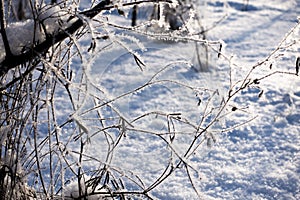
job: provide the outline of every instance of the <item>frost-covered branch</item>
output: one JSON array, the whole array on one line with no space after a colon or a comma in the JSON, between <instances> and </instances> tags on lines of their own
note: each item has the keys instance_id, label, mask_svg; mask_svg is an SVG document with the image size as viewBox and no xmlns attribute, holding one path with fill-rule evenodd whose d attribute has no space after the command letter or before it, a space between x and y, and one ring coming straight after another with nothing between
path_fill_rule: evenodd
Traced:
<instances>
[{"instance_id":1,"label":"frost-covered branch","mask_svg":"<svg viewBox=\"0 0 300 200\"><path fill-rule=\"evenodd\" d=\"M172 28L164 15L164 5L172 6L176 0L147 0L133 1L103 0L95 5L84 5L90 9L77 13L78 5L72 1L51 1L52 3L61 2L62 7L55 5L44 5L32 13L35 17L26 21L8 24L6 32L12 55L5 50L4 37L0 43L0 132L3 136L0 140L4 153L0 154L0 171L4 170L3 175L0 173L0 180L9 180L19 183L29 183L39 199L62 199L117 198L124 199L142 196L149 199L159 191L161 186L179 175L184 177L200 199L200 194L198 186L199 168L194 165L193 160L197 160L204 144L210 147L218 140L219 135L243 126L255 119L245 105L241 105L235 102L235 98L250 87L258 88L259 82L283 71L268 72L255 76L254 71L262 68L271 59L275 58L283 43L262 62L236 81L232 77L231 70L238 67L223 49L225 45L221 40L211 41L202 35L216 26L205 30L196 22L198 18L195 13L180 13L182 20L189 19L179 27ZM217 86L215 77L211 79L208 71L196 74L192 67L193 61L186 57L185 51L196 52L196 63L209 63L208 50L222 62L226 62L225 67L218 71L222 77L221 86ZM142 16L129 9L146 4L151 3L145 8L148 12L153 4L156 18L139 19L129 26L132 15ZM26 31L32 28L27 37L20 43L11 39L14 28L23 26ZM156 161L155 170L143 168L153 157ZM227 123L228 119L241 116L239 120ZM144 72L135 69L135 64L139 65ZM296 71L298 75L300 59L298 59ZM12 162L3 162L7 158L11 158ZM156 48L149 47L148 41ZM17 188L13 188L14 192L19 193ZM118 16L121 12L126 17ZM179 4L187 2L179 0ZM107 10L113 12L100 13ZM19 175L25 176L19 180ZM18 176L12 177L13 172ZM202 60L206 56L206 62Z\"/></svg>"}]
</instances>

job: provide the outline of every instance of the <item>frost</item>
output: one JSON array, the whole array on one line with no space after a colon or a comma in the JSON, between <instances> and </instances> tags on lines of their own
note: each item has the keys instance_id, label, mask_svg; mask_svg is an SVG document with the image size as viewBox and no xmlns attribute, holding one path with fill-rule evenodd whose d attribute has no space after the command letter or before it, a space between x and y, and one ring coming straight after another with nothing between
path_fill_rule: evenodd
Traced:
<instances>
[{"instance_id":1,"label":"frost","mask_svg":"<svg viewBox=\"0 0 300 200\"><path fill-rule=\"evenodd\" d=\"M190 16L188 20L187 21L186 26L189 32L189 34L194 34L198 32L199 31L195 28L199 26L196 25L197 23L196 19L195 21L196 13L194 10L191 10L189 14L190 14Z\"/></svg>"},{"instance_id":2,"label":"frost","mask_svg":"<svg viewBox=\"0 0 300 200\"><path fill-rule=\"evenodd\" d=\"M164 11L165 7L161 5L159 5L160 12L159 13L160 16L159 17L158 23L159 27L164 27L165 26Z\"/></svg>"},{"instance_id":3,"label":"frost","mask_svg":"<svg viewBox=\"0 0 300 200\"><path fill-rule=\"evenodd\" d=\"M72 115L72 119L73 119L80 129L82 133L79 133L81 134L75 137L77 138L82 137L80 136L84 133L87 134L88 137L87 138L89 141L89 131L90 133L89 129L81 117L79 117L76 113Z\"/></svg>"}]
</instances>

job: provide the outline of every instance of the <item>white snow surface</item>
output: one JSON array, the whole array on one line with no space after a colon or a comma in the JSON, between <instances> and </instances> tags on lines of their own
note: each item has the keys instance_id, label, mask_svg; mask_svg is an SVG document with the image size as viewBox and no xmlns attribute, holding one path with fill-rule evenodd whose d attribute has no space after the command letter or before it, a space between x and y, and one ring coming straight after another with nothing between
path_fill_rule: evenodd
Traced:
<instances>
[{"instance_id":1,"label":"white snow surface","mask_svg":"<svg viewBox=\"0 0 300 200\"><path fill-rule=\"evenodd\" d=\"M300 198L300 77L289 75L276 75L262 81L258 88L247 88L229 104L244 109L245 113L233 115L216 124L211 131L212 135L207 136L210 140L200 146L190 158L189 163L198 173L191 172L194 186L199 192L199 197L195 192L184 171L179 169L162 184L150 193L156 198L164 200L175 199L254 199L285 199L296 200ZM224 20L208 33L208 38L214 40L223 40L226 45L225 55L232 56L232 81L241 79L257 63L262 60L273 51L288 31L297 24L297 18L300 14L300 2L296 0L249 0L248 11L242 11L244 1L240 0L223 1L219 0L206 1L206 6L202 13L203 17L202 22L209 28L222 17L227 16ZM192 85L198 88L218 89L221 97L228 89L229 81L228 77L229 71L228 61L212 55L210 72L197 73L188 63L192 62L194 55L194 43L187 43L165 42L142 38L146 51L137 51L146 64L145 69L141 72L131 55L120 49L115 49L111 52L103 53L90 62L86 67L86 73L90 74L90 81L94 84L100 86L113 98L115 94L125 93L137 87L146 82L161 68L175 61L177 62L159 76L159 79L177 80L181 83ZM195 92L174 84L157 84L114 102L115 108L123 114L125 119L133 119L146 111L163 111L171 113L180 113L187 118L196 123L203 107L197 105L198 101ZM151 184L161 173L170 160L170 155L166 149L170 148L160 139L144 133L132 133L128 131L115 152L112 165L125 173L129 172L140 176L146 185ZM268 62L273 64L273 68L269 69L267 65L254 72L253 76L261 77L269 70L275 70L293 71L300 47L296 47L286 52L282 59ZM104 158L106 151L104 137L99 134L94 136L86 153L100 160ZM189 135L188 130L182 127L183 134L177 137L172 147L179 153L183 153L193 136ZM159 118L149 117L147 123L141 121L141 126L150 130L166 130L166 123ZM20 43L18 35L9 33L9 40L22 45L16 48L16 53L21 52L25 46L31 45L32 38L24 39ZM222 127L231 125L250 118L257 115L255 120L226 133L221 132ZM66 189L67 196L77 195L72 182ZM61 112L58 117L66 113L63 96L58 101ZM31 21L27 21L23 23L24 29L20 34L27 35ZM52 33L58 29L53 26L53 22L49 21L48 30ZM294 40L299 41L300 35L298 29L294 34ZM205 93L201 93L203 100L207 100ZM133 45L131 49L135 50L140 47ZM91 167L96 168L96 164L90 163ZM263 89L264 93L258 98L259 94ZM89 125L82 124L88 130ZM128 188L135 187L127 183ZM0 61L5 56L0 54ZM85 123L78 118L78 123ZM19 24L8 26L13 28ZM74 71L79 67L74 66Z\"/></svg>"},{"instance_id":2,"label":"white snow surface","mask_svg":"<svg viewBox=\"0 0 300 200\"><path fill-rule=\"evenodd\" d=\"M36 18L39 20L28 19L24 21L14 22L8 23L6 29L6 34L8 39L11 52L15 55L18 55L32 48L34 44L42 43L46 39L46 35L51 35L60 30L66 28L73 22L72 20L68 21L70 19L70 15L66 9L62 9L58 6L43 5L36 13ZM5 50L2 38L1 36L0 43L0 62L5 58Z\"/></svg>"},{"instance_id":3,"label":"white snow surface","mask_svg":"<svg viewBox=\"0 0 300 200\"><path fill-rule=\"evenodd\" d=\"M199 148L189 162L199 173L192 173L192 177L201 199L286 199L295 200L300 198L300 81L299 77L288 75L277 75L264 80L259 87L246 89L231 102L231 106L244 107L248 116L258 116L254 120L225 134L218 131L220 127L249 119L242 114L238 115L233 115L216 125L212 131L216 140L216 144L210 140ZM203 12L203 23L208 27L223 17L227 16L224 20L208 33L209 38L215 40L223 40L226 44L225 55L232 58L232 76L233 80L240 80L256 64L272 52L290 29L297 24L297 18L300 14L300 2L296 0L285 1L281 0L268 1L264 0L249 0L248 11L242 11L244 1L240 0L224 1L211 0L206 2L206 8ZM131 56L125 51L115 49L113 55L109 52L103 56L96 58L87 70L91 74L91 79L94 84L101 85L105 91L112 95L125 93L145 82L159 69L171 62L186 60L190 62L194 56L194 44L154 41L145 39L144 43L147 51L140 53L146 64L146 69L141 73ZM113 105L127 118L132 119L147 110L158 111L165 111L171 113L181 113L192 121L197 121L201 108L197 108L197 99L194 92L172 85L162 85L158 84L141 91L119 101ZM166 146L160 139L142 133L138 134L128 134L118 148L112 164L120 169L129 171L141 177L147 185L157 178L169 161L169 154L165 152ZM185 64L177 64L159 77L179 80L183 83L188 83L200 88L218 89L222 96L228 87L228 76L229 70L227 61L213 57L211 63L212 71L203 73L197 73ZM199 199L183 170L179 170L151 193L158 199ZM293 71L300 47L296 46L293 50L286 51L282 59L269 61L274 66L271 70L268 65L254 72L253 76L264 76L266 71L274 70ZM105 147L101 146L103 137L95 135L88 150L91 155L98 156L104 155ZM165 129L166 125L164 121L154 117L144 126L154 130ZM181 137L172 147L180 153L186 148L190 139ZM295 30L294 37L299 43L299 31ZM258 99L259 93L264 90L262 97Z\"/></svg>"}]
</instances>

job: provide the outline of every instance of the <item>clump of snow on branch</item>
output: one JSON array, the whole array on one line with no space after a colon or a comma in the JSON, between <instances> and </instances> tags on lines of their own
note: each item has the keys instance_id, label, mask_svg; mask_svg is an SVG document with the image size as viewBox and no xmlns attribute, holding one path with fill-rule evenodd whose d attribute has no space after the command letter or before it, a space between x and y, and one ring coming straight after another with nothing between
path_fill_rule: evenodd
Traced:
<instances>
[{"instance_id":1,"label":"clump of snow on branch","mask_svg":"<svg viewBox=\"0 0 300 200\"><path fill-rule=\"evenodd\" d=\"M29 19L25 21L9 23L6 28L6 35L7 35L11 52L15 55L18 55L29 50L35 44L41 43L45 40L47 36L52 35L61 30L64 30L70 26L74 22L74 18L68 10L62 9L59 6L47 5L36 11L36 19ZM0 61L4 60L6 54L3 42L2 37L0 39Z\"/></svg>"},{"instance_id":2,"label":"clump of snow on branch","mask_svg":"<svg viewBox=\"0 0 300 200\"><path fill-rule=\"evenodd\" d=\"M64 192L64 197L67 198L78 199L83 197L88 200L95 200L108 199L104 197L102 197L101 192L105 193L109 192L107 190L103 188L97 187L94 189L91 188L93 187L87 187L87 183L86 185L85 180L90 180L90 177L85 177L80 180L80 184L79 186L78 180L71 181L64 189L63 194Z\"/></svg>"}]
</instances>

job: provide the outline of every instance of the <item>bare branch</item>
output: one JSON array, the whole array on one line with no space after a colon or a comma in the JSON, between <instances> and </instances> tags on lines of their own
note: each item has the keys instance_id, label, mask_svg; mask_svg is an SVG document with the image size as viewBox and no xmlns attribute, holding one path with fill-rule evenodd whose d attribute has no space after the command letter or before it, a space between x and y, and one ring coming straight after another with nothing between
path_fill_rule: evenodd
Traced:
<instances>
[{"instance_id":1,"label":"bare branch","mask_svg":"<svg viewBox=\"0 0 300 200\"><path fill-rule=\"evenodd\" d=\"M4 1L2 0L0 0L0 18L1 30L1 34L4 46L5 47L6 57L11 57L12 55L9 45L8 39L6 33L6 23L4 9Z\"/></svg>"},{"instance_id":2,"label":"bare branch","mask_svg":"<svg viewBox=\"0 0 300 200\"><path fill-rule=\"evenodd\" d=\"M55 34L47 36L46 40L38 44L31 49L19 55L13 55L8 53L6 54L12 56L6 56L4 60L0 64L0 76L6 74L9 70L14 68L19 65L32 60L47 52L50 47L62 41L67 38L74 33L80 28L84 25L84 21L81 19L77 19L74 23L64 30L62 30ZM78 13L90 19L92 19L101 12L105 10L110 10L115 8L114 4L109 6L111 2L110 0L104 0L92 8L88 10ZM123 6L129 6L136 5L144 3L148 3L155 2L152 0L143 0L136 2L124 3ZM166 0L159 0L159 2L166 2L170 3L172 1ZM8 44L4 46L8 48ZM5 51L10 52L9 49Z\"/></svg>"},{"instance_id":3,"label":"bare branch","mask_svg":"<svg viewBox=\"0 0 300 200\"><path fill-rule=\"evenodd\" d=\"M84 23L81 19L77 19L72 25L64 30L59 31L58 33L47 37L45 41L37 45L30 50L23 53L19 55L7 56L6 56L4 61L0 64L0 76L4 75L5 74L11 69L12 69L21 64L29 61L34 59L44 53L47 52L50 47L57 43L62 41L74 33L80 28L84 25ZM103 1L102 1L88 12L86 11L82 13L84 15L89 18L93 18L94 17L102 11L107 10L106 6L110 4L110 0L105 0Z\"/></svg>"}]
</instances>

